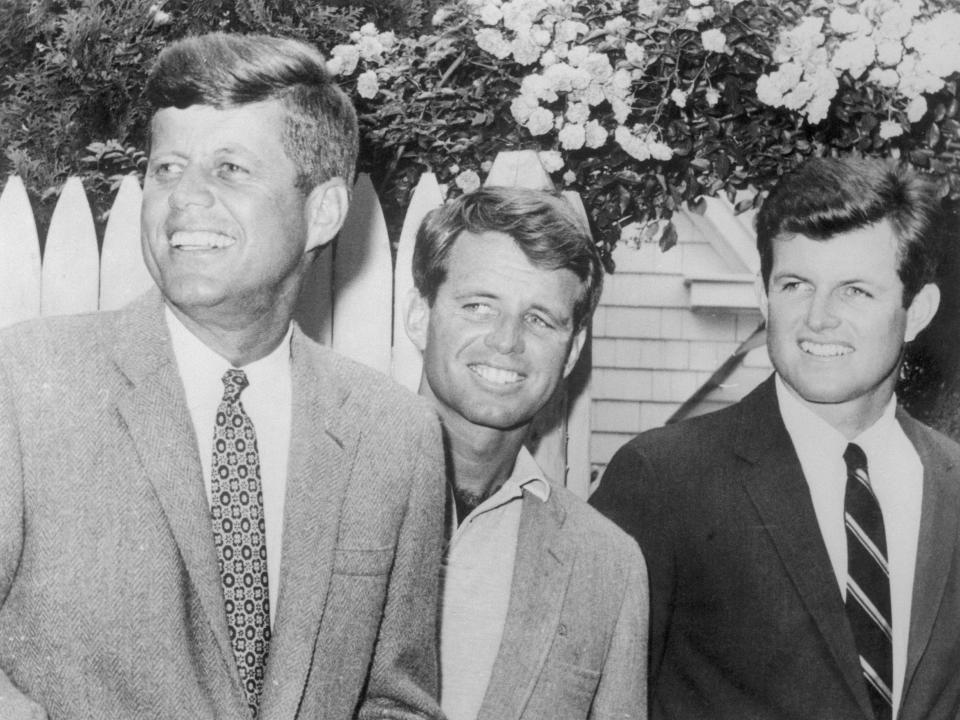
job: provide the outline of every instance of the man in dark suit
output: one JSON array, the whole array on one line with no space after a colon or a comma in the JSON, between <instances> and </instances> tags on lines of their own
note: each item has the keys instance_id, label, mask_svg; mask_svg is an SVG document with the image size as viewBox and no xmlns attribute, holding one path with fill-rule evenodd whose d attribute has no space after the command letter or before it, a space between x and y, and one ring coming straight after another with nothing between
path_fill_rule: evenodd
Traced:
<instances>
[{"instance_id":1,"label":"man in dark suit","mask_svg":"<svg viewBox=\"0 0 960 720\"><path fill-rule=\"evenodd\" d=\"M955 718L960 710L960 564L957 541L960 506L960 447L897 408L894 394L904 345L928 324L940 302L934 275L938 254L931 222L936 204L934 193L909 171L876 161L815 159L781 180L762 206L756 222L768 347L776 373L739 403L717 413L641 434L615 454L591 502L639 540L649 566L651 589L650 692L651 718L885 719L924 720Z\"/></svg>"},{"instance_id":2,"label":"man in dark suit","mask_svg":"<svg viewBox=\"0 0 960 720\"><path fill-rule=\"evenodd\" d=\"M585 224L563 198L541 191L517 188L484 188L462 196L429 213L418 232L413 261L415 287L406 318L407 333L423 353L424 365L420 392L435 404L444 430L451 495L441 617L441 705L449 720L641 720L645 718L647 591L643 557L635 542L571 492L550 482L523 444L533 419L575 365L586 336L586 327L601 290L602 265Z\"/></svg>"},{"instance_id":3,"label":"man in dark suit","mask_svg":"<svg viewBox=\"0 0 960 720\"><path fill-rule=\"evenodd\" d=\"M307 44L266 37L215 34L176 42L162 53L146 87L154 111L142 212L142 245L147 266L159 288L121 311L27 322L0 335L0 718L204 719L437 718L436 613L444 489L440 429L429 406L381 376L322 349L291 324L292 310L312 254L335 237L346 215L357 142L355 112L325 71L324 58Z\"/></svg>"}]
</instances>

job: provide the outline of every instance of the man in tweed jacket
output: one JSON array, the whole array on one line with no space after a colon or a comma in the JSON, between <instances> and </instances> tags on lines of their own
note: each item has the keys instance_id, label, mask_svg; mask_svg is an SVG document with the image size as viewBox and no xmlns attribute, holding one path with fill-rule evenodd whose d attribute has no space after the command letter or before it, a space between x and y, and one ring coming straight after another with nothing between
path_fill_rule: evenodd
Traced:
<instances>
[{"instance_id":1,"label":"man in tweed jacket","mask_svg":"<svg viewBox=\"0 0 960 720\"><path fill-rule=\"evenodd\" d=\"M634 541L565 488L551 484L523 444L534 417L573 368L585 339L587 324L600 292L603 270L587 229L564 199L544 192L517 188L485 188L453 200L429 214L418 232L413 261L415 287L407 316L407 332L423 353L424 367L420 391L436 405L444 429L451 495L441 617L441 705L450 720L640 720L646 718L647 580L643 557Z\"/></svg>"},{"instance_id":2,"label":"man in tweed jacket","mask_svg":"<svg viewBox=\"0 0 960 720\"><path fill-rule=\"evenodd\" d=\"M155 110L142 216L144 258L159 288L122 311L26 323L0 336L0 717L65 719L414 718L437 717L436 610L443 490L439 429L427 406L381 377L317 346L290 323L292 309L312 253L337 235L347 209L357 133L354 112L326 74L322 57L306 44L264 37L214 35L177 42L162 54L147 86ZM224 427L232 452L213 430L228 415L244 428L245 447ZM235 474L261 477L259 485L233 495ZM238 401L227 397L231 385L249 384Z\"/></svg>"}]
</instances>

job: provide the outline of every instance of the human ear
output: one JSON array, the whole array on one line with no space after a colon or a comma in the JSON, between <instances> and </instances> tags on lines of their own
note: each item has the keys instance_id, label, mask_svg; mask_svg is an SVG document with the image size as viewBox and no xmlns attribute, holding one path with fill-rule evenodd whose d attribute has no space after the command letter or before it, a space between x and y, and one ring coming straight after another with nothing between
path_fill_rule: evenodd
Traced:
<instances>
[{"instance_id":1,"label":"human ear","mask_svg":"<svg viewBox=\"0 0 960 720\"><path fill-rule=\"evenodd\" d=\"M334 177L316 186L310 193L306 201L307 241L305 248L306 252L327 244L336 236L345 221L349 207L349 192L345 182L340 177Z\"/></svg>"},{"instance_id":2,"label":"human ear","mask_svg":"<svg viewBox=\"0 0 960 720\"><path fill-rule=\"evenodd\" d=\"M404 316L405 330L410 340L421 352L425 351L427 340L430 312L430 308L428 303L414 287L408 292Z\"/></svg>"},{"instance_id":3,"label":"human ear","mask_svg":"<svg viewBox=\"0 0 960 720\"><path fill-rule=\"evenodd\" d=\"M563 377L567 378L574 368L586 341L587 327L582 327L572 338L568 355L563 372Z\"/></svg>"},{"instance_id":4,"label":"human ear","mask_svg":"<svg viewBox=\"0 0 960 720\"><path fill-rule=\"evenodd\" d=\"M760 311L764 321L766 325L768 318L768 297L766 284L765 284L761 274L759 272L755 275L754 282L754 287Z\"/></svg>"},{"instance_id":5,"label":"human ear","mask_svg":"<svg viewBox=\"0 0 960 720\"><path fill-rule=\"evenodd\" d=\"M910 305L907 309L907 320L904 341L910 343L931 321L939 307L941 297L939 287L933 283L928 283L922 287L914 297Z\"/></svg>"}]
</instances>

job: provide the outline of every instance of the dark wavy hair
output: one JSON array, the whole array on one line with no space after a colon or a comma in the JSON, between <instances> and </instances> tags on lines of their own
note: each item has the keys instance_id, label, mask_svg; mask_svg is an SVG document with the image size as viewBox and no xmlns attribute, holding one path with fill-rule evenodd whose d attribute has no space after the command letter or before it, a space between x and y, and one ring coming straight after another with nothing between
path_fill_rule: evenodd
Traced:
<instances>
[{"instance_id":1,"label":"dark wavy hair","mask_svg":"<svg viewBox=\"0 0 960 720\"><path fill-rule=\"evenodd\" d=\"M352 186L358 150L358 129L356 113L346 94L337 86L327 71L324 56L312 46L296 40L257 35L212 33L178 40L161 51L146 83L145 96L153 112L169 107L184 108L194 105L207 105L222 109L269 100L280 100L286 113L282 139L285 150L298 169L297 186L304 192L333 177L339 177Z\"/></svg>"},{"instance_id":2,"label":"dark wavy hair","mask_svg":"<svg viewBox=\"0 0 960 720\"><path fill-rule=\"evenodd\" d=\"M885 220L890 222L898 242L898 274L904 286L903 305L907 308L921 288L936 279L942 251L940 237L935 228L941 209L934 186L907 166L874 159L850 158L813 158L780 179L761 207L756 220L757 242L764 285L768 286L773 263L774 240L797 234L816 240L827 240L835 235L875 224Z\"/></svg>"},{"instance_id":3,"label":"dark wavy hair","mask_svg":"<svg viewBox=\"0 0 960 720\"><path fill-rule=\"evenodd\" d=\"M493 231L510 236L533 265L548 270L570 269L580 280L584 288L573 309L574 328L578 330L586 323L596 306L602 289L603 275L602 263L585 221L563 197L545 191L511 187L485 187L461 196L428 213L418 230L413 259L414 285L432 307L440 286L446 278L448 256L458 237L465 231L476 234Z\"/></svg>"}]
</instances>

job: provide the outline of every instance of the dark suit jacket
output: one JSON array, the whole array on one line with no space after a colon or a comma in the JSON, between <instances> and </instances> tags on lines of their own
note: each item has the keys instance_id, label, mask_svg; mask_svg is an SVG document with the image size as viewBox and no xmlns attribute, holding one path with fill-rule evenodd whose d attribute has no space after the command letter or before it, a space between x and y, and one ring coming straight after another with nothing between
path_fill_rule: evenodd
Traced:
<instances>
[{"instance_id":1,"label":"dark suit jacket","mask_svg":"<svg viewBox=\"0 0 960 720\"><path fill-rule=\"evenodd\" d=\"M528 493L524 494L509 607L503 639L477 720L638 720L646 718L646 658L648 595L644 558L634 541L566 489L554 486L546 503Z\"/></svg>"},{"instance_id":2,"label":"dark suit jacket","mask_svg":"<svg viewBox=\"0 0 960 720\"><path fill-rule=\"evenodd\" d=\"M772 377L738 404L716 413L641 434L615 454L591 502L639 540L648 564L651 589L650 696L651 718L710 718L796 720L872 718L851 631L798 458L781 419ZM899 412L898 418L924 465L922 512L906 672L899 720L955 719L960 711L960 555L957 551L960 504L960 446Z\"/></svg>"},{"instance_id":3,"label":"dark suit jacket","mask_svg":"<svg viewBox=\"0 0 960 720\"><path fill-rule=\"evenodd\" d=\"M18 689L58 718L233 720L247 716L230 644L201 463L157 292L120 311L33 321L0 334L0 668ZM436 717L436 611L444 486L439 428L429 407L382 376L323 350L295 329L292 342L293 413L279 594L260 716L269 719L361 717ZM9 693L0 693L0 718L14 717Z\"/></svg>"}]
</instances>

